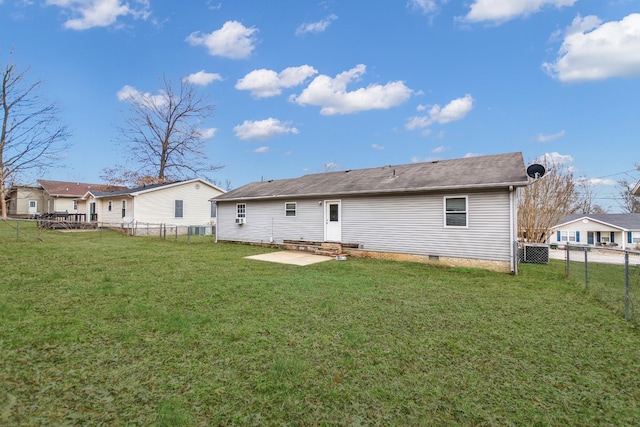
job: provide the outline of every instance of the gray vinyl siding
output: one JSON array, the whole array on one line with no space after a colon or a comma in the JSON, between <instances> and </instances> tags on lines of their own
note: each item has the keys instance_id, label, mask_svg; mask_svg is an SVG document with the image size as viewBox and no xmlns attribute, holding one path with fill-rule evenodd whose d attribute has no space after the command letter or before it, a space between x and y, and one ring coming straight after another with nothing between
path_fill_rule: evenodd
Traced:
<instances>
[{"instance_id":1,"label":"gray vinyl siding","mask_svg":"<svg viewBox=\"0 0 640 427\"><path fill-rule=\"evenodd\" d=\"M364 250L373 251L504 261L510 260L510 214L509 191L481 192L396 196L333 198L326 199L341 200L342 220L342 243L359 243ZM324 240L324 206L319 199L308 200L246 201L246 225L235 225L236 202L218 202L218 238L222 240L281 243L284 239L318 241ZM444 227L444 196L456 197L467 196L467 227ZM297 202L297 217L285 217L284 202Z\"/></svg>"},{"instance_id":2,"label":"gray vinyl siding","mask_svg":"<svg viewBox=\"0 0 640 427\"><path fill-rule=\"evenodd\" d=\"M314 200L250 201L244 202L246 206L246 223L242 225L235 224L237 202L218 202L217 229L217 239L226 240L259 243L281 243L285 240L295 240L322 241L324 237L323 205ZM296 202L297 206L296 217L285 217L285 202Z\"/></svg>"},{"instance_id":3,"label":"gray vinyl siding","mask_svg":"<svg viewBox=\"0 0 640 427\"><path fill-rule=\"evenodd\" d=\"M505 191L498 193L470 193L349 199L342 201L343 222L342 227L342 242L359 243L364 250L387 252L442 256L477 259L510 260L510 214L509 193ZM444 227L444 200L445 196L455 197L468 196L467 214L467 227Z\"/></svg>"}]
</instances>

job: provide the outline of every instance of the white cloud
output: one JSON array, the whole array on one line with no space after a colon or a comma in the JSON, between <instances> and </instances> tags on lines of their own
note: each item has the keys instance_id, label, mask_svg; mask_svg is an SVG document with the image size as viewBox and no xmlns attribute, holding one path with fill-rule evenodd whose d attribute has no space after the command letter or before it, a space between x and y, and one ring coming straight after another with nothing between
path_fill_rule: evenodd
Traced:
<instances>
[{"instance_id":1,"label":"white cloud","mask_svg":"<svg viewBox=\"0 0 640 427\"><path fill-rule=\"evenodd\" d=\"M401 81L390 82L384 85L372 84L364 88L360 88L353 91L347 91L347 84L359 79L366 71L366 65L360 64L355 67L338 75L334 78L324 75L317 76L299 96L291 96L290 100L300 105L316 105L321 107L321 115L347 114L376 109L386 109L400 105L410 98L412 91Z\"/></svg>"},{"instance_id":2,"label":"white cloud","mask_svg":"<svg viewBox=\"0 0 640 427\"><path fill-rule=\"evenodd\" d=\"M536 160L540 162L549 165L564 165L573 162L574 158L570 155L563 155L557 152L550 153L546 153Z\"/></svg>"},{"instance_id":3,"label":"white cloud","mask_svg":"<svg viewBox=\"0 0 640 427\"><path fill-rule=\"evenodd\" d=\"M495 23L502 23L523 16L527 16L540 11L545 7L554 7L558 8L572 6L578 1L576 0L475 0L473 3L469 12L462 20L468 22L480 22L489 21Z\"/></svg>"},{"instance_id":4,"label":"white cloud","mask_svg":"<svg viewBox=\"0 0 640 427\"><path fill-rule=\"evenodd\" d=\"M217 129L215 128L209 128L205 129L200 129L199 131L201 140L202 139L209 139L214 137L217 131Z\"/></svg>"},{"instance_id":5,"label":"white cloud","mask_svg":"<svg viewBox=\"0 0 640 427\"><path fill-rule=\"evenodd\" d=\"M541 143L546 143L560 138L564 136L565 134L565 130L562 130L554 134L546 135L541 133L537 135L536 140L537 141Z\"/></svg>"},{"instance_id":6,"label":"white cloud","mask_svg":"<svg viewBox=\"0 0 640 427\"><path fill-rule=\"evenodd\" d=\"M442 153L447 150L447 147L443 146L439 146L432 150L432 152L438 154Z\"/></svg>"},{"instance_id":7,"label":"white cloud","mask_svg":"<svg viewBox=\"0 0 640 427\"><path fill-rule=\"evenodd\" d=\"M468 158L482 156L482 154L480 153L467 152L463 157L464 158Z\"/></svg>"},{"instance_id":8,"label":"white cloud","mask_svg":"<svg viewBox=\"0 0 640 427\"><path fill-rule=\"evenodd\" d=\"M252 71L239 80L235 86L236 89L251 91L252 95L258 98L280 95L283 88L287 88L296 86L302 83L308 78L318 73L316 69L308 65L304 65L297 67L289 67L278 73L272 70L262 69Z\"/></svg>"},{"instance_id":9,"label":"white cloud","mask_svg":"<svg viewBox=\"0 0 640 427\"><path fill-rule=\"evenodd\" d=\"M383 150L384 148L384 146L381 146L377 144L372 144L372 148L376 149L377 150Z\"/></svg>"},{"instance_id":10,"label":"white cloud","mask_svg":"<svg viewBox=\"0 0 640 427\"><path fill-rule=\"evenodd\" d=\"M271 149L267 146L262 146L253 150L253 152L258 153L265 153L269 151Z\"/></svg>"},{"instance_id":11,"label":"white cloud","mask_svg":"<svg viewBox=\"0 0 640 427\"><path fill-rule=\"evenodd\" d=\"M410 0L407 2L407 6L415 10L418 10L426 14L435 12L438 8L438 2L435 0ZM446 0L443 1L446 2Z\"/></svg>"},{"instance_id":12,"label":"white cloud","mask_svg":"<svg viewBox=\"0 0 640 427\"><path fill-rule=\"evenodd\" d=\"M559 50L557 59L550 63L546 62L541 66L549 75L561 81L570 82L607 79L613 77L640 76L640 13L634 13L626 16L620 21L612 21L604 23L596 16L576 17L565 33L565 38Z\"/></svg>"},{"instance_id":13,"label":"white cloud","mask_svg":"<svg viewBox=\"0 0 640 427\"><path fill-rule=\"evenodd\" d=\"M223 24L222 29L216 30L209 34L198 32L191 33L185 40L193 46L203 45L207 47L210 55L225 57L233 59L240 59L248 57L254 51L256 40L254 35L258 30L255 28L247 28L242 23L235 21L228 21Z\"/></svg>"},{"instance_id":14,"label":"white cloud","mask_svg":"<svg viewBox=\"0 0 640 427\"><path fill-rule=\"evenodd\" d=\"M338 169L339 165L335 162L327 162L329 163L325 163L323 167L324 167L325 171L330 171Z\"/></svg>"},{"instance_id":15,"label":"white cloud","mask_svg":"<svg viewBox=\"0 0 640 427\"><path fill-rule=\"evenodd\" d=\"M126 85L117 92L117 96L120 101L128 100L129 99L134 97L140 93L139 91L131 86L127 85Z\"/></svg>"},{"instance_id":16,"label":"white cloud","mask_svg":"<svg viewBox=\"0 0 640 427\"><path fill-rule=\"evenodd\" d=\"M153 95L147 92L144 93L139 91L133 87L128 85L126 85L117 92L117 96L120 101L134 102L140 105L144 105L151 106L149 105L161 106L167 103L167 94L161 91L158 95Z\"/></svg>"},{"instance_id":17,"label":"white cloud","mask_svg":"<svg viewBox=\"0 0 640 427\"><path fill-rule=\"evenodd\" d=\"M455 99L442 108L437 104L431 107L427 115L423 116L415 116L409 119L405 127L410 130L427 127L435 123L443 124L454 121L460 120L466 116L473 108L474 99L468 94L463 97Z\"/></svg>"},{"instance_id":18,"label":"white cloud","mask_svg":"<svg viewBox=\"0 0 640 427\"><path fill-rule=\"evenodd\" d=\"M223 80L220 74L216 73L208 73L203 70L191 74L182 80L186 82L197 85L205 86L215 81L221 81Z\"/></svg>"},{"instance_id":19,"label":"white cloud","mask_svg":"<svg viewBox=\"0 0 640 427\"><path fill-rule=\"evenodd\" d=\"M122 0L46 0L46 5L51 5L59 7L67 11L71 17L64 22L64 28L76 30L84 30L96 27L106 27L115 24L120 16L130 16L136 19L147 19L150 15L150 6L148 0L135 0L132 7L130 2L123 3Z\"/></svg>"},{"instance_id":20,"label":"white cloud","mask_svg":"<svg viewBox=\"0 0 640 427\"><path fill-rule=\"evenodd\" d=\"M311 23L306 23L302 24L296 29L295 34L297 35L309 33L319 33L325 31L332 22L339 18L334 14L332 14L320 21Z\"/></svg>"},{"instance_id":21,"label":"white cloud","mask_svg":"<svg viewBox=\"0 0 640 427\"><path fill-rule=\"evenodd\" d=\"M264 120L252 121L247 120L243 122L243 124L235 126L234 131L237 137L242 140L264 140L272 138L278 135L290 133L295 134L299 133L298 129L290 126L288 122L281 122L280 120L273 118L269 118Z\"/></svg>"},{"instance_id":22,"label":"white cloud","mask_svg":"<svg viewBox=\"0 0 640 427\"><path fill-rule=\"evenodd\" d=\"M587 180L590 185L597 186L617 186L618 182L614 180L609 179L595 178L591 178Z\"/></svg>"}]
</instances>

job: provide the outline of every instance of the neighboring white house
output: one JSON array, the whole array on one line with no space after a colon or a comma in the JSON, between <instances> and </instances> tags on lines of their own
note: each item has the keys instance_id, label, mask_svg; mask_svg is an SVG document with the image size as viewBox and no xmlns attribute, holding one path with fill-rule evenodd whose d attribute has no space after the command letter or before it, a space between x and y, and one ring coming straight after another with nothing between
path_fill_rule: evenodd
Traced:
<instances>
[{"instance_id":1,"label":"neighboring white house","mask_svg":"<svg viewBox=\"0 0 640 427\"><path fill-rule=\"evenodd\" d=\"M618 247L622 249L632 249L640 247L640 213L632 213L630 214L576 214L565 217L556 225L552 227L548 243L555 244L609 246Z\"/></svg>"},{"instance_id":2,"label":"neighboring white house","mask_svg":"<svg viewBox=\"0 0 640 427\"><path fill-rule=\"evenodd\" d=\"M516 189L529 183L521 153L504 154L308 175L299 178L255 182L216 197L218 215L216 240L299 247L323 247L355 255L415 260L448 265L472 266L515 273L517 269L517 252L515 248L517 224L517 206Z\"/></svg>"},{"instance_id":3,"label":"neighboring white house","mask_svg":"<svg viewBox=\"0 0 640 427\"><path fill-rule=\"evenodd\" d=\"M107 192L87 191L78 201L78 206L81 211L87 214L87 220L113 226L129 226L135 223L139 227L147 225L197 226L195 225L210 226L214 224L216 215L215 204L211 203L210 199L224 193L222 189L202 179L193 179L176 182L150 185L114 192Z\"/></svg>"}]
</instances>

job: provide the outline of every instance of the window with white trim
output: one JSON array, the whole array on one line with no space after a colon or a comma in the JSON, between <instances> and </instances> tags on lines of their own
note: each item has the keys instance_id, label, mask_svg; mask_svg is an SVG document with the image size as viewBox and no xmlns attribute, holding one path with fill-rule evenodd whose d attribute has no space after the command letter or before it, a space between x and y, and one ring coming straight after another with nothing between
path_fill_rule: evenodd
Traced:
<instances>
[{"instance_id":1,"label":"window with white trim","mask_svg":"<svg viewBox=\"0 0 640 427\"><path fill-rule=\"evenodd\" d=\"M122 200L121 216L123 219L126 215L126 207L127 205L126 200Z\"/></svg>"},{"instance_id":2,"label":"window with white trim","mask_svg":"<svg viewBox=\"0 0 640 427\"><path fill-rule=\"evenodd\" d=\"M113 205L112 201L108 201L108 204L107 209L110 213L112 211L112 207Z\"/></svg>"},{"instance_id":3,"label":"window with white trim","mask_svg":"<svg viewBox=\"0 0 640 427\"><path fill-rule=\"evenodd\" d=\"M561 236L560 242L576 242L576 231L566 230L560 232Z\"/></svg>"},{"instance_id":4,"label":"window with white trim","mask_svg":"<svg viewBox=\"0 0 640 427\"><path fill-rule=\"evenodd\" d=\"M183 200L175 200L174 203L174 212L175 218L183 218L183 214L184 206Z\"/></svg>"},{"instance_id":5,"label":"window with white trim","mask_svg":"<svg viewBox=\"0 0 640 427\"><path fill-rule=\"evenodd\" d=\"M78 203L75 199L73 202L73 210L77 211L78 207Z\"/></svg>"},{"instance_id":6,"label":"window with white trim","mask_svg":"<svg viewBox=\"0 0 640 427\"><path fill-rule=\"evenodd\" d=\"M295 202L289 202L285 203L285 216L288 217L296 217L297 215L297 203Z\"/></svg>"},{"instance_id":7,"label":"window with white trim","mask_svg":"<svg viewBox=\"0 0 640 427\"><path fill-rule=\"evenodd\" d=\"M246 218L246 204L244 203L238 203L236 206L236 218Z\"/></svg>"},{"instance_id":8,"label":"window with white trim","mask_svg":"<svg viewBox=\"0 0 640 427\"><path fill-rule=\"evenodd\" d=\"M212 218L216 218L217 214L217 206L216 202L212 201L211 202L210 213L210 217Z\"/></svg>"},{"instance_id":9,"label":"window with white trim","mask_svg":"<svg viewBox=\"0 0 640 427\"><path fill-rule=\"evenodd\" d=\"M640 244L640 232L632 232L632 243Z\"/></svg>"},{"instance_id":10,"label":"window with white trim","mask_svg":"<svg viewBox=\"0 0 640 427\"><path fill-rule=\"evenodd\" d=\"M467 209L468 201L467 196L457 197L444 197L445 221L445 227L467 227L468 221L468 213Z\"/></svg>"},{"instance_id":11,"label":"window with white trim","mask_svg":"<svg viewBox=\"0 0 640 427\"><path fill-rule=\"evenodd\" d=\"M610 243L611 239L609 238L611 237L609 233L602 233L601 236L601 240L599 240L603 243Z\"/></svg>"}]
</instances>

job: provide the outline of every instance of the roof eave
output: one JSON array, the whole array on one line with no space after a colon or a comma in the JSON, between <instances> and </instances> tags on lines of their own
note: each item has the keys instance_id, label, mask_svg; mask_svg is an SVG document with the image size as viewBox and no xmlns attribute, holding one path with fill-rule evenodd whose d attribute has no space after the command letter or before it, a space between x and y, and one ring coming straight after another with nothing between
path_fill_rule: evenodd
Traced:
<instances>
[{"instance_id":1,"label":"roof eave","mask_svg":"<svg viewBox=\"0 0 640 427\"><path fill-rule=\"evenodd\" d=\"M581 221L586 219L597 223L606 226L618 229L621 231L629 231L631 230L623 226L622 226L596 219L588 215L584 215L573 220L564 222L564 223L557 224L551 227L553 229L558 228Z\"/></svg>"}]
</instances>

